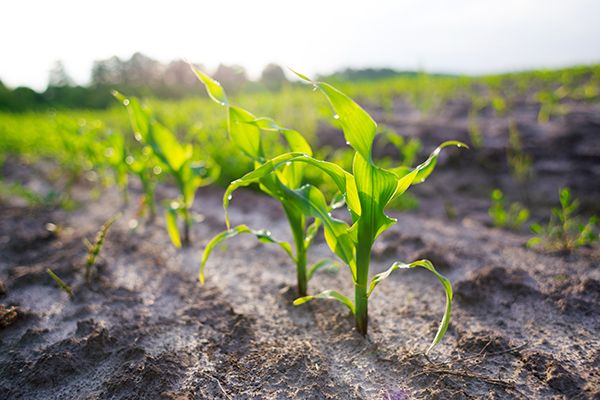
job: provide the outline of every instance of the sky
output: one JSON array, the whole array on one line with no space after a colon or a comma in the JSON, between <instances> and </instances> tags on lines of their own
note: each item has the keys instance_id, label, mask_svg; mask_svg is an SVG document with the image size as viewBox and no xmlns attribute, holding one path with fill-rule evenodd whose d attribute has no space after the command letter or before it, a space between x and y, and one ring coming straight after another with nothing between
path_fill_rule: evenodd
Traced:
<instances>
[{"instance_id":1,"label":"sky","mask_svg":"<svg viewBox=\"0 0 600 400\"><path fill-rule=\"evenodd\" d=\"M346 67L391 67L401 69L424 69L431 72L482 74L536 68L548 68L600 62L600 1L596 0L374 0L364 1L310 0L296 1L274 0L166 1L110 0L98 1L52 0L14 0L0 2L0 79L8 86L26 85L38 89L46 88L49 70L55 61L62 60L70 76L80 85L88 82L93 61L114 56L129 58L136 50L164 62L180 58L201 63L210 69L221 63L244 65L252 77L257 77L266 63L275 62L308 74L327 73Z\"/></svg>"}]
</instances>

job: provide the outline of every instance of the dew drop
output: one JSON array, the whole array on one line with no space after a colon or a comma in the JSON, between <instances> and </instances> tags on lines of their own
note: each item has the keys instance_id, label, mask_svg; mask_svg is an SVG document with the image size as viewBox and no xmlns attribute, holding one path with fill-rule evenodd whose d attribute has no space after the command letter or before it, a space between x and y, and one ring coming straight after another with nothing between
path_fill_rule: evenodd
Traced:
<instances>
[{"instance_id":1,"label":"dew drop","mask_svg":"<svg viewBox=\"0 0 600 400\"><path fill-rule=\"evenodd\" d=\"M129 99L124 99L123 101L123 105L126 106L128 106L130 103Z\"/></svg>"},{"instance_id":2,"label":"dew drop","mask_svg":"<svg viewBox=\"0 0 600 400\"><path fill-rule=\"evenodd\" d=\"M138 142L142 140L142 137L140 133L139 132L135 132L134 135L134 137Z\"/></svg>"},{"instance_id":3,"label":"dew drop","mask_svg":"<svg viewBox=\"0 0 600 400\"><path fill-rule=\"evenodd\" d=\"M345 142L347 143L345 144L350 145L350 142L348 141Z\"/></svg>"},{"instance_id":4,"label":"dew drop","mask_svg":"<svg viewBox=\"0 0 600 400\"><path fill-rule=\"evenodd\" d=\"M160 166L157 166L153 167L153 172L155 175L159 175L162 171L162 168Z\"/></svg>"},{"instance_id":5,"label":"dew drop","mask_svg":"<svg viewBox=\"0 0 600 400\"><path fill-rule=\"evenodd\" d=\"M232 195L230 195L226 198L229 200L232 200Z\"/></svg>"},{"instance_id":6,"label":"dew drop","mask_svg":"<svg viewBox=\"0 0 600 400\"><path fill-rule=\"evenodd\" d=\"M339 120L340 118L341 117L337 114L336 113L333 117L334 119Z\"/></svg>"},{"instance_id":7,"label":"dew drop","mask_svg":"<svg viewBox=\"0 0 600 400\"><path fill-rule=\"evenodd\" d=\"M130 165L134 162L134 158L130 155L126 157L125 162Z\"/></svg>"}]
</instances>

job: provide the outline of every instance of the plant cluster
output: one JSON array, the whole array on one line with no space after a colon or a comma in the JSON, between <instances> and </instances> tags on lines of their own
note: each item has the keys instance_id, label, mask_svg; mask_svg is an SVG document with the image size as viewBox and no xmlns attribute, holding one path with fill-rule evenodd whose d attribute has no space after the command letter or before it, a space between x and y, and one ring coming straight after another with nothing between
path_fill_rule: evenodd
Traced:
<instances>
[{"instance_id":1,"label":"plant cluster","mask_svg":"<svg viewBox=\"0 0 600 400\"><path fill-rule=\"evenodd\" d=\"M500 189L493 190L491 195L492 205L488 210L488 214L490 217L494 226L498 228L506 228L514 230L519 230L522 226L529 218L530 214L528 209L518 202L508 203Z\"/></svg>"},{"instance_id":2,"label":"plant cluster","mask_svg":"<svg viewBox=\"0 0 600 400\"><path fill-rule=\"evenodd\" d=\"M307 253L322 223L317 217L309 224L310 217L294 206L293 193L302 187L306 166L289 161L275 172L261 176L251 182L258 184L261 191L278 200L281 204L287 218L294 241L295 252L289 243L274 239L268 230L255 230L241 224L232 229L228 218L226 218L227 230L214 237L208 244L203 254L199 277L200 281L204 283L204 269L210 253L220 242L241 234L252 234L263 242L276 243L285 251L295 264L297 275L297 289L300 296L307 295L308 282L317 270L329 264L329 260L322 260L307 268ZM272 162L269 158L269 149L264 139L264 134L281 136L286 144L284 150L298 154L312 155L312 149L308 142L299 132L279 126L274 120L264 117L257 117L243 108L231 104L224 90L219 83L195 67L191 68L205 86L210 97L218 104L226 108L228 132L229 136L241 153L252 160L256 170ZM335 198L331 203L326 205L325 212L329 213L344 204ZM224 202L225 207L231 199L231 191L228 191Z\"/></svg>"},{"instance_id":3,"label":"plant cluster","mask_svg":"<svg viewBox=\"0 0 600 400\"><path fill-rule=\"evenodd\" d=\"M596 232L598 228L598 217L594 216L590 217L587 223L583 223L580 218L576 213L580 202L576 199L572 199L570 188L561 188L559 194L560 208L553 208L549 221L545 226L536 223L531 225L530 228L535 235L527 243L528 247L534 247L539 246L550 251L566 251L571 252L576 249L594 242L600 240L600 234Z\"/></svg>"},{"instance_id":4,"label":"plant cluster","mask_svg":"<svg viewBox=\"0 0 600 400\"><path fill-rule=\"evenodd\" d=\"M231 229L227 211L233 192L240 187L259 184L261 188L281 201L287 213L292 212L304 219L311 219L323 226L325 239L330 249L349 269L355 289L354 301L337 291L329 290L313 295L302 296L293 302L296 306L316 298L337 300L346 306L355 317L357 330L363 335L367 335L368 319L368 301L375 287L397 269L421 267L429 270L438 278L446 293L446 307L443 318L430 348L439 343L446 331L450 320L452 293L451 285L447 278L438 273L430 260L420 260L410 263L396 262L387 271L370 277L371 249L378 236L397 222L385 214L385 209L392 200L404 194L411 185L421 183L432 173L442 149L449 146L467 147L459 142L451 141L441 144L426 161L414 168L403 166L385 169L375 164L372 153L377 127L370 115L346 95L327 83L314 81L301 74L296 74L323 94L331 106L334 118L341 126L346 140L355 152L351 172L336 164L312 157L308 148L298 132L281 128L269 119L255 117L246 111L230 105L222 88L217 82L196 70L199 77L214 100L228 109L230 136L248 156L256 158L255 169L230 184L225 192L223 203L228 230L213 239L205 251L203 262L212 249L215 242L229 236L248 231L248 229ZM306 167L316 168L333 180L347 207L351 223L332 216L330 203L318 187L300 180L289 180L289 170ZM264 158L260 144L260 128L273 130L282 134L293 132L292 140L286 136L291 151L268 159ZM203 272L204 262L201 269L201 280Z\"/></svg>"},{"instance_id":5,"label":"plant cluster","mask_svg":"<svg viewBox=\"0 0 600 400\"><path fill-rule=\"evenodd\" d=\"M174 181L179 191L179 198L165 201L166 209L165 218L168 233L175 248L190 244L190 227L192 223L191 209L194 202L196 192L199 187L212 183L219 174L219 168L209 162L194 159L194 151L191 143L181 144L174 133L156 119L149 108L144 109L139 101L135 98L126 98L118 92L114 92L115 97L122 102L128 110L135 139L142 144L143 148L141 155L137 159L132 156L125 156L123 165L129 165L139 176L145 191L145 197L153 214L153 186L148 180L150 168L147 155L150 150L160 163L160 168L168 173ZM178 225L178 218L182 218L183 235L181 235Z\"/></svg>"}]
</instances>

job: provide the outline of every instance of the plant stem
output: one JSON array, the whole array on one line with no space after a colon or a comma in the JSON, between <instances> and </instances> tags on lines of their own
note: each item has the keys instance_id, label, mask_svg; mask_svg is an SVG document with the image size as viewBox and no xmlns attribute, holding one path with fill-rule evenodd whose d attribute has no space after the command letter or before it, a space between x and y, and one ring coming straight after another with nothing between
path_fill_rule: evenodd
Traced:
<instances>
[{"instance_id":1,"label":"plant stem","mask_svg":"<svg viewBox=\"0 0 600 400\"><path fill-rule=\"evenodd\" d=\"M184 247L189 247L190 243L190 224L191 224L189 211L187 207L183 207L182 211L183 215L183 220L184 224L183 227L184 231L183 232L183 239L182 243Z\"/></svg>"},{"instance_id":2,"label":"plant stem","mask_svg":"<svg viewBox=\"0 0 600 400\"><path fill-rule=\"evenodd\" d=\"M355 314L356 328L361 335L366 336L368 329L368 303L367 288L369 273L369 268L371 252L371 248L370 243L365 246L360 245L357 249L357 277L355 285Z\"/></svg>"},{"instance_id":3,"label":"plant stem","mask_svg":"<svg viewBox=\"0 0 600 400\"><path fill-rule=\"evenodd\" d=\"M306 250L303 243L296 243L296 258L297 282L298 296L302 297L307 295L307 285L308 287L306 266L307 258Z\"/></svg>"},{"instance_id":4,"label":"plant stem","mask_svg":"<svg viewBox=\"0 0 600 400\"><path fill-rule=\"evenodd\" d=\"M285 212L292 232L296 249L296 259L297 285L298 295L302 297L307 295L307 290L308 286L306 266L307 262L307 249L304 242L305 240L306 218L302 214L282 203Z\"/></svg>"}]
</instances>

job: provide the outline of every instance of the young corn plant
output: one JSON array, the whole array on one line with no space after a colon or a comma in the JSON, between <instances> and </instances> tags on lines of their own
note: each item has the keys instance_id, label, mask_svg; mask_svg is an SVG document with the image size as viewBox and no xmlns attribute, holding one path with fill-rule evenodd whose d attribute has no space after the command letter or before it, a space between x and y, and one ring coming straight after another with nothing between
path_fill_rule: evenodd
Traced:
<instances>
[{"instance_id":1,"label":"young corn plant","mask_svg":"<svg viewBox=\"0 0 600 400\"><path fill-rule=\"evenodd\" d=\"M147 211L148 215L148 221L153 222L156 216L155 192L157 177L163 170L155 164L156 162L150 148L145 146L140 153L134 154L129 154L125 159L128 170L138 178L142 186L143 195L138 213L138 215L144 215Z\"/></svg>"},{"instance_id":2,"label":"young corn plant","mask_svg":"<svg viewBox=\"0 0 600 400\"><path fill-rule=\"evenodd\" d=\"M591 244L596 241L600 240L600 234L596 233L598 225L598 218L595 216L590 217L587 223L582 223L576 212L579 206L579 201L576 199L572 199L570 190L567 188L562 188L559 192L560 208L553 208L548 224L545 226L538 224L532 224L530 227L535 236L527 242L528 247L533 247L540 246L545 249L551 251L566 251L571 252L580 247Z\"/></svg>"},{"instance_id":3,"label":"young corn plant","mask_svg":"<svg viewBox=\"0 0 600 400\"><path fill-rule=\"evenodd\" d=\"M534 171L533 170L533 161L531 156L524 151L520 133L519 132L515 121L512 119L509 123L509 140L507 150L507 159L511 175L512 175L519 184L525 186L529 180L533 178Z\"/></svg>"},{"instance_id":4,"label":"young corn plant","mask_svg":"<svg viewBox=\"0 0 600 400\"><path fill-rule=\"evenodd\" d=\"M128 155L125 144L125 140L122 134L117 132L109 135L107 139L107 144L104 152L109 166L112 170L118 187L121 192L124 204L128 204L128 169L126 160Z\"/></svg>"},{"instance_id":5,"label":"young corn plant","mask_svg":"<svg viewBox=\"0 0 600 400\"><path fill-rule=\"evenodd\" d=\"M113 92L114 96L123 103L128 110L135 138L149 147L157 159L161 161L164 170L172 176L180 193L179 197L165 202L166 208L165 218L168 233L174 246L179 248L183 245L188 246L190 242L190 227L192 223L191 208L194 202L197 189L213 182L220 170L215 166L208 167L204 162L194 161L193 146L189 144L182 145L171 131L157 121L148 109L144 109L136 98L126 98L118 92ZM183 228L183 236L179 233L178 218L182 218Z\"/></svg>"},{"instance_id":6,"label":"young corn plant","mask_svg":"<svg viewBox=\"0 0 600 400\"><path fill-rule=\"evenodd\" d=\"M299 189L303 183L305 165L291 162L282 166L274 174L266 174L254 181L264 193L278 200L282 206L288 221L294 242L295 252L289 242L274 239L268 230L254 230L245 225L240 225L232 228L226 217L227 229L214 237L207 245L203 253L199 275L200 283L205 282L204 270L208 259L213 250L223 241L241 234L252 234L261 242L278 244L296 264L297 290L300 296L307 296L308 282L319 269L336 264L330 259L321 260L309 267L307 261L308 251L321 225L321 220L311 215L307 216L299 209L294 206L289 194ZM296 131L279 126L275 121L269 118L258 118L248 111L240 107L231 105L224 90L219 83L193 66L192 70L204 85L211 99L227 109L228 135L243 154L253 160L256 169L260 170L267 161L267 154L262 132L280 135L286 142L286 151L312 155L312 149L304 137ZM328 213L344 204L335 197L331 204L324 205ZM230 192L226 199L227 205L231 199Z\"/></svg>"},{"instance_id":7,"label":"young corn plant","mask_svg":"<svg viewBox=\"0 0 600 400\"><path fill-rule=\"evenodd\" d=\"M508 203L500 189L493 190L491 195L492 205L488 210L488 214L490 217L494 226L498 228L507 228L513 230L519 230L528 219L530 214L528 209L524 207L518 202L508 204Z\"/></svg>"},{"instance_id":8,"label":"young corn plant","mask_svg":"<svg viewBox=\"0 0 600 400\"><path fill-rule=\"evenodd\" d=\"M227 210L231 194L238 188L259 182L267 177L277 174L280 169L299 164L307 164L320 169L324 173L329 175L345 198L352 222L348 223L332 216L324 195L316 186L306 184L294 189L284 185L279 181L274 181L274 187L285 195L286 207L322 222L324 228L325 240L332 251L349 267L355 287L354 302L344 295L334 290L328 290L315 295L300 297L293 302L297 306L313 299L334 299L345 305L354 315L357 330L363 335L367 335L368 321L368 300L376 286L389 276L394 270L421 267L433 272L443 286L446 296L445 312L434 339L428 351L441 341L448 327L450 319L452 299L452 289L450 281L438 272L429 260L420 260L409 263L396 262L385 271L370 278L369 270L372 246L379 235L397 222L385 214L385 208L391 201L400 196L413 184L421 183L432 173L442 149L449 146L467 147L463 143L455 141L444 142L432 153L426 161L414 168L403 166L387 169L376 166L371 155L377 127L371 116L349 97L327 83L313 81L301 74L296 75L324 94L333 109L335 119L339 121L347 142L355 151L352 172L347 171L336 164L316 159L308 154L300 152L285 153L264 162L253 171L230 184L225 193L223 202L228 222Z\"/></svg>"}]
</instances>

